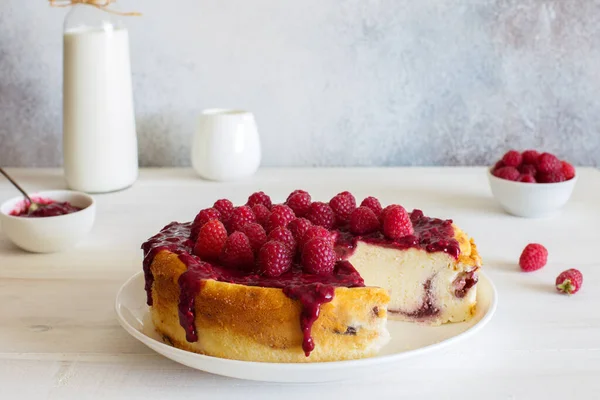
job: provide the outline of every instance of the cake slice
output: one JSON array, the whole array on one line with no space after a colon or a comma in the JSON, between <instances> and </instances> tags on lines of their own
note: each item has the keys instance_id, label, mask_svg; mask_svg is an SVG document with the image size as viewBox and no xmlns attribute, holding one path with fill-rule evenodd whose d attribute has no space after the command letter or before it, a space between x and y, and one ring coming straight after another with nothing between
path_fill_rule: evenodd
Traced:
<instances>
[{"instance_id":1,"label":"cake slice","mask_svg":"<svg viewBox=\"0 0 600 400\"><path fill-rule=\"evenodd\" d=\"M474 313L476 305L476 290L471 290L478 282L477 271L482 264L474 242L456 226L452 225L455 240L460 250L457 257L450 251L429 252L421 248L414 248L399 249L393 246L378 245L368 241L358 240L354 252L348 259L364 280L367 285L385 288L390 297L388 312L388 319L423 322L432 325L438 325L449 322L460 322L470 319Z\"/></svg>"}]
</instances>

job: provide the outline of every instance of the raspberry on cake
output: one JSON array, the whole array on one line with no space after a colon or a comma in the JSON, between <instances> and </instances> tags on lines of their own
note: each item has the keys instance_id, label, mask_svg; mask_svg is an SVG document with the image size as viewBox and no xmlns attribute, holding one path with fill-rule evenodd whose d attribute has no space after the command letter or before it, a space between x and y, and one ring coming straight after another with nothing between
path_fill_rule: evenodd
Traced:
<instances>
[{"instance_id":1,"label":"raspberry on cake","mask_svg":"<svg viewBox=\"0 0 600 400\"><path fill-rule=\"evenodd\" d=\"M305 216L308 212L311 204L311 198L310 194L306 192L301 190L297 190L290 195L287 200L285 204L289 206L294 212L296 216L300 218Z\"/></svg>"},{"instance_id":2,"label":"raspberry on cake","mask_svg":"<svg viewBox=\"0 0 600 400\"><path fill-rule=\"evenodd\" d=\"M357 209L350 192L343 192L329 202L310 202L305 218L298 218L290 205L272 205L267 223L272 225L268 237L263 226L256 222L256 215L248 205L235 207L223 198L213 207L227 222L211 217L200 228L196 219L197 238L192 235L193 222L172 222L143 244L145 287L155 329L177 348L212 356L240 360L270 362L317 362L364 358L377 354L390 338L386 327L388 318L436 325L470 320L476 307L477 275L481 262L474 242L451 221L427 217L419 209L408 213L401 205L391 205L382 210L379 201L372 197L365 199ZM248 202L255 209L267 208L266 193L250 195ZM297 191L288 196L288 201L302 197L303 205L310 196L307 192Z\"/></svg>"}]
</instances>

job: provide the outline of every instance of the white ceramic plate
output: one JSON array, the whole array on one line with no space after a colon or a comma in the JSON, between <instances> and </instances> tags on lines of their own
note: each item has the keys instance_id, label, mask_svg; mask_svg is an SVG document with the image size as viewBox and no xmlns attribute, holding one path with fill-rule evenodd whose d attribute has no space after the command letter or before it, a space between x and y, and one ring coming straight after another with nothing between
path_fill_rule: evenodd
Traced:
<instances>
[{"instance_id":1,"label":"white ceramic plate","mask_svg":"<svg viewBox=\"0 0 600 400\"><path fill-rule=\"evenodd\" d=\"M140 272L133 276L121 288L116 297L116 310L119 322L128 333L152 349L170 359L193 368L215 374L242 379L275 382L317 382L358 379L366 373L372 373L374 368L400 364L412 357L424 355L463 340L479 331L492 317L496 309L497 295L494 285L484 273L480 273L477 297L478 305L476 315L469 322L449 324L438 327L430 327L412 323L388 321L388 329L391 335L391 339L378 356L357 360L317 363L272 363L237 361L202 355L178 349L164 343L154 330L146 300L143 274Z\"/></svg>"}]
</instances>

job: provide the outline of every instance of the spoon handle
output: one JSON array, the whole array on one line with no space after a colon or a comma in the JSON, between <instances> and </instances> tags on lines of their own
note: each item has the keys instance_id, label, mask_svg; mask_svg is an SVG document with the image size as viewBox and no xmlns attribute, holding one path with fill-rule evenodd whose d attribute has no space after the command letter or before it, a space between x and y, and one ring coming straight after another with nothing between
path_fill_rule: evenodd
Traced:
<instances>
[{"instance_id":1,"label":"spoon handle","mask_svg":"<svg viewBox=\"0 0 600 400\"><path fill-rule=\"evenodd\" d=\"M15 181L0 167L0 173L6 177L25 197L29 202L30 205L34 203L29 196L25 191L25 190L21 188L19 184Z\"/></svg>"}]
</instances>

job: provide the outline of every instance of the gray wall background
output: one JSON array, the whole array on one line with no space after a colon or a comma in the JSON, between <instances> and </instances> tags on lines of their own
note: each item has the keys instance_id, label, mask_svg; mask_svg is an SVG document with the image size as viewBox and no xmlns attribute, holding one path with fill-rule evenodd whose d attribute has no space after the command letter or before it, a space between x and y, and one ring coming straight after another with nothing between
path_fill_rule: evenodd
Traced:
<instances>
[{"instance_id":1,"label":"gray wall background","mask_svg":"<svg viewBox=\"0 0 600 400\"><path fill-rule=\"evenodd\" d=\"M267 166L474 165L489 164L508 148L540 148L582 165L600 165L600 0L216 0L119 0L118 8L140 11L144 17L129 18L140 162L144 166L187 166L195 118L201 109L212 107L241 107L255 112L263 144L263 164ZM0 5L0 166L61 166L62 21L67 10L50 8L45 0L1 0Z\"/></svg>"}]
</instances>

